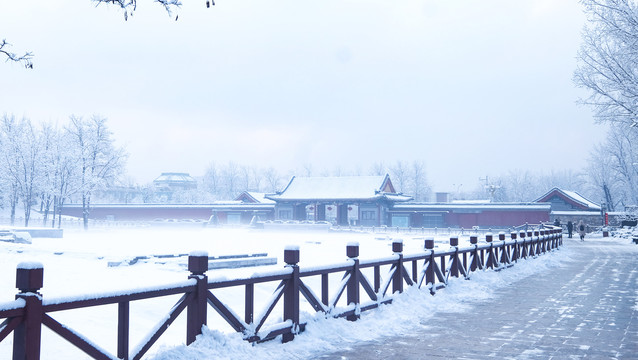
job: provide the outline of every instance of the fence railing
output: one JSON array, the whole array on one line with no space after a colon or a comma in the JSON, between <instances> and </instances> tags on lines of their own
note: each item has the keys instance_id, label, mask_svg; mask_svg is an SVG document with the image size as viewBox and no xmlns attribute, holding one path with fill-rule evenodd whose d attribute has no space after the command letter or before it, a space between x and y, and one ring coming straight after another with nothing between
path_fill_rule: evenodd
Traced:
<instances>
[{"instance_id":1,"label":"fence railing","mask_svg":"<svg viewBox=\"0 0 638 360\"><path fill-rule=\"evenodd\" d=\"M470 278L472 272L483 270L499 270L512 266L519 261L551 251L562 245L562 231L557 228L512 232L507 240L505 233L498 234L496 239L487 233L479 244L479 236L471 235L469 246L459 246L459 237L450 236L449 245L436 250L433 237L424 240L424 251L414 254L403 254L403 243L399 240L392 242L393 255L383 259L359 260L359 245L353 243L346 246L347 262L335 265L304 269L298 266L300 255L299 248L291 247L284 250L285 268L278 271L229 280L207 279L208 253L194 252L188 258L189 279L181 283L123 293L96 295L75 299L44 299L40 291L43 285L43 266L38 263L22 263L17 267L16 286L19 290L15 301L0 305L0 343L13 332L13 359L40 359L42 324L95 359L140 359L184 310L186 310L186 344L191 344L207 322L209 305L236 331L242 333L245 340L255 342L270 340L281 335L283 343L290 341L307 326L300 319L300 305L302 296L315 311L333 317L343 317L352 321L358 320L361 313L392 302L395 294L403 292L404 285L427 289L432 295L449 284L450 278ZM100 306L117 303L117 347L115 356L86 337L55 319L51 314L58 311ZM161 322L131 351L129 343L131 302L177 294L182 295ZM244 317L240 316L229 304L221 301L217 290L244 287ZM255 313L255 285L274 281L277 286L260 313ZM264 326L278 303L283 307L283 322L271 321L265 331ZM320 297L312 290L308 278L320 276ZM343 274L337 287L329 287L330 274ZM345 291L346 306L337 306ZM365 274L373 273L371 282Z\"/></svg>"}]
</instances>

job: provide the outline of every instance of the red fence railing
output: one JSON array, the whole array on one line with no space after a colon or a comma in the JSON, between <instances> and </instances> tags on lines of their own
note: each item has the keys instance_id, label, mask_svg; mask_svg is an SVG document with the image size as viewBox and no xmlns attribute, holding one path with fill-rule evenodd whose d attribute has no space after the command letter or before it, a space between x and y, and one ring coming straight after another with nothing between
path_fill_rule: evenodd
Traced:
<instances>
[{"instance_id":1,"label":"red fence railing","mask_svg":"<svg viewBox=\"0 0 638 360\"><path fill-rule=\"evenodd\" d=\"M300 321L300 304L302 295L315 311L334 317L344 317L352 321L357 320L362 312L392 302L393 294L402 292L405 285L426 288L433 296L437 289L447 286L451 277L469 279L472 272L490 269L497 271L512 266L519 260L534 257L562 246L562 230L555 228L511 233L508 240L503 232L495 239L488 233L479 244L478 236L470 236L470 246L459 247L458 236L450 237L450 247L443 250L435 250L434 239L426 239L422 253L403 255L403 242L395 241L392 245L393 255L387 258L359 261L359 244L348 244L346 251L348 261L342 264L302 270L298 265L300 254L298 248L287 248L284 252L285 268L279 271L231 280L209 280L205 273L208 269L208 255L204 253L192 253L188 259L189 278L182 283L119 294L94 295L89 298L70 300L43 299L39 291L43 285L43 267L37 263L22 263L17 267L16 286L20 291L13 302L0 305L0 342L13 332L13 359L40 359L42 324L95 359L141 359L182 312L186 310L186 343L191 344L207 322L209 305L236 331L242 333L245 340L253 342L267 341L281 335L283 342L294 340L294 335L304 330L305 324ZM99 306L117 303L117 355L113 355L84 336L54 319L51 314L59 311ZM129 345L129 311L131 302L177 294L182 295L163 319L131 352ZM228 304L220 300L217 290L244 286L244 317L239 316ZM277 287L260 313L255 315L255 285L267 282L277 282ZM262 330L268 318L283 297L283 322L270 323L268 330ZM315 275L320 277L320 297L313 291L307 280ZM330 294L329 275L343 273L337 287ZM347 306L336 306L345 291ZM372 272L372 282L365 276ZM381 267L389 270L382 276Z\"/></svg>"}]
</instances>

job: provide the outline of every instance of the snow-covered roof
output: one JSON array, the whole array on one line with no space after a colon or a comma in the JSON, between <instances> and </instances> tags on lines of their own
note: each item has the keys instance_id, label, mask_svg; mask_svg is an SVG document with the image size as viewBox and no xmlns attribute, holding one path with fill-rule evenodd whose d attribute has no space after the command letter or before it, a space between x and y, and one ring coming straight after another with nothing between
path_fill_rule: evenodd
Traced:
<instances>
[{"instance_id":1,"label":"snow-covered roof","mask_svg":"<svg viewBox=\"0 0 638 360\"><path fill-rule=\"evenodd\" d=\"M265 197L269 194L259 192L249 191L244 191L234 199L237 201L253 203L272 204L276 203L272 200Z\"/></svg>"},{"instance_id":2,"label":"snow-covered roof","mask_svg":"<svg viewBox=\"0 0 638 360\"><path fill-rule=\"evenodd\" d=\"M596 209L600 210L600 205L597 204L585 198L585 197L574 191L565 190L561 190L566 194L574 199L587 205L589 208Z\"/></svg>"},{"instance_id":3,"label":"snow-covered roof","mask_svg":"<svg viewBox=\"0 0 638 360\"><path fill-rule=\"evenodd\" d=\"M600 217L601 215L599 211L552 211L551 214L553 216L596 216Z\"/></svg>"},{"instance_id":4,"label":"snow-covered roof","mask_svg":"<svg viewBox=\"0 0 638 360\"><path fill-rule=\"evenodd\" d=\"M193 178L187 173L180 173L166 172L168 173L163 173L158 177L153 181L155 182L193 182L197 181Z\"/></svg>"},{"instance_id":5,"label":"snow-covered roof","mask_svg":"<svg viewBox=\"0 0 638 360\"><path fill-rule=\"evenodd\" d=\"M411 197L396 193L388 175L383 176L353 176L331 177L293 177L286 188L282 191L276 194L266 196L271 199L276 201L281 200L372 200L381 198L385 198L394 201L409 201Z\"/></svg>"},{"instance_id":6,"label":"snow-covered roof","mask_svg":"<svg viewBox=\"0 0 638 360\"><path fill-rule=\"evenodd\" d=\"M154 209L158 208L183 209L201 209L225 207L244 208L251 208L256 207L271 208L275 205L271 203L267 204L263 204L259 203L251 204L244 203L240 201L218 201L208 204L95 204L91 205L91 209L102 209L106 208L121 209ZM70 209L82 208L82 204L65 204L64 207Z\"/></svg>"},{"instance_id":7,"label":"snow-covered roof","mask_svg":"<svg viewBox=\"0 0 638 360\"><path fill-rule=\"evenodd\" d=\"M451 203L456 204L487 204L491 203L491 200L489 199L481 199L477 200L452 200Z\"/></svg>"},{"instance_id":8,"label":"snow-covered roof","mask_svg":"<svg viewBox=\"0 0 638 360\"><path fill-rule=\"evenodd\" d=\"M564 190L559 188L555 187L539 198L533 202L548 202L554 195L558 196L571 203L582 210L592 210L592 211L601 209L600 205L597 204L589 200L575 191Z\"/></svg>"},{"instance_id":9,"label":"snow-covered roof","mask_svg":"<svg viewBox=\"0 0 638 360\"><path fill-rule=\"evenodd\" d=\"M393 211L415 211L419 210L434 211L474 210L481 210L485 211L494 210L525 211L533 210L540 211L550 211L550 204L526 203L486 203L482 204L470 203L404 203L393 206Z\"/></svg>"},{"instance_id":10,"label":"snow-covered roof","mask_svg":"<svg viewBox=\"0 0 638 360\"><path fill-rule=\"evenodd\" d=\"M193 189L197 187L197 181L193 178L187 173L175 173L169 172L167 173L163 173L153 181L154 186L159 187L179 188L184 189Z\"/></svg>"}]
</instances>

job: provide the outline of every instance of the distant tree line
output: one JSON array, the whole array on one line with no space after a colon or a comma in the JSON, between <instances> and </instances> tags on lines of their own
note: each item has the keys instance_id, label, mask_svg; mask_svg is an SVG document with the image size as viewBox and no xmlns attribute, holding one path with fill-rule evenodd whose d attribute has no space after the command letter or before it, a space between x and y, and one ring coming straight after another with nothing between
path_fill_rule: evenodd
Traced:
<instances>
[{"instance_id":1,"label":"distant tree line","mask_svg":"<svg viewBox=\"0 0 638 360\"><path fill-rule=\"evenodd\" d=\"M159 202L192 203L231 200L235 198L243 191L250 191L264 193L274 193L283 189L294 175L299 176L357 176L390 174L395 190L412 196L419 201L429 200L431 190L426 178L424 161L419 161L410 162L398 161L390 165L376 163L366 171L356 170L350 171L337 167L332 170L323 170L315 173L311 164L305 164L302 168L287 172L280 172L273 167L263 168L244 165L232 161L227 163L221 163L211 162L202 177L198 179L198 190L176 190L169 199L164 198L150 186L140 188L139 191L145 194L143 202Z\"/></svg>"},{"instance_id":2,"label":"distant tree line","mask_svg":"<svg viewBox=\"0 0 638 360\"><path fill-rule=\"evenodd\" d=\"M11 225L15 224L17 205L24 211L24 225L28 227L33 207L39 208L43 215L43 225L47 225L50 218L52 227L56 226L56 214L60 222L62 206L73 196L79 198L83 206L84 227L88 227L88 217L94 194L98 191L109 187L123 171L127 155L124 150L115 146L105 118L98 116L87 118L71 116L67 124L60 126L56 124L46 123L36 126L27 118L18 119L11 115L4 114L0 120L0 163L3 170L0 174L0 190L3 205L9 208Z\"/></svg>"}]
</instances>

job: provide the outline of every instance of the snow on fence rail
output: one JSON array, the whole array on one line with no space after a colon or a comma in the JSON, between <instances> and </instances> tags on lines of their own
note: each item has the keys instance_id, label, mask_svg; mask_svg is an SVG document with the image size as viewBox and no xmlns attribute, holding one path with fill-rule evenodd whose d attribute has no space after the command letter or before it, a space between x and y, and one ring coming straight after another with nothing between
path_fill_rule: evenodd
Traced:
<instances>
[{"instance_id":1,"label":"snow on fence rail","mask_svg":"<svg viewBox=\"0 0 638 360\"><path fill-rule=\"evenodd\" d=\"M435 250L433 238L425 239L424 252L404 255L402 241L392 242L393 255L382 259L359 261L359 244L353 243L346 246L347 261L335 265L301 269L298 265L300 254L298 248L287 248L284 252L285 268L279 271L257 274L248 278L230 279L207 279L208 257L206 253L192 253L188 259L189 280L178 284L126 292L44 301L39 291L43 285L43 267L17 267L16 286L20 291L13 302L0 305L0 342L13 332L13 359L39 359L42 324L95 359L140 359L182 312L186 309L186 343L191 344L207 322L208 304L236 331L242 333L245 340L252 342L262 342L282 335L282 342L292 341L296 334L304 330L306 324L300 321L301 295L315 311L333 317L344 317L351 321L357 320L361 313L392 302L395 295L404 291L404 285L427 289L433 296L440 289L448 286L451 277L469 280L472 272L489 269L497 271L512 266L519 260L534 257L562 246L562 229L550 227L535 230L512 232L507 240L504 232L494 239L492 234L486 234L480 243L477 235L470 236L470 246L459 247L458 236L450 236L449 249ZM117 320L117 357L80 334L54 319L50 314L57 311L99 306L118 303ZM129 308L131 302L176 294L182 295L169 312L141 343L129 351ZM244 313L242 317L218 297L217 290L244 286ZM255 315L255 284L276 282L277 286L261 311ZM283 322L271 321L265 331L264 326L272 312L283 297ZM336 288L330 293L329 274L343 274ZM320 291L312 291L309 279L314 276L320 277ZM338 306L339 301L345 291L346 306ZM365 276L372 272L372 282ZM382 269L387 270L382 277Z\"/></svg>"}]
</instances>

